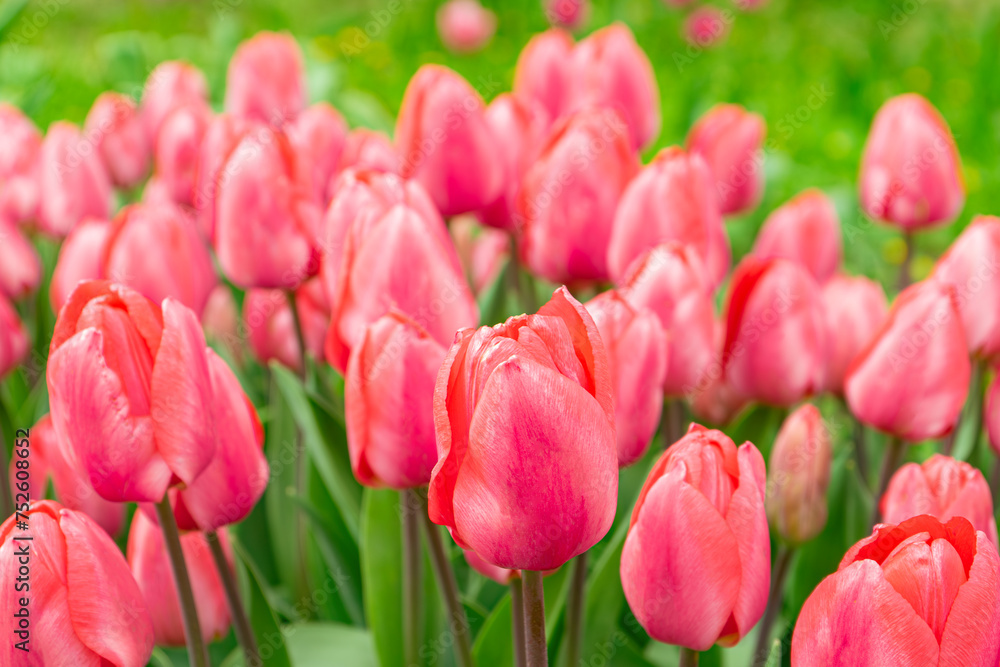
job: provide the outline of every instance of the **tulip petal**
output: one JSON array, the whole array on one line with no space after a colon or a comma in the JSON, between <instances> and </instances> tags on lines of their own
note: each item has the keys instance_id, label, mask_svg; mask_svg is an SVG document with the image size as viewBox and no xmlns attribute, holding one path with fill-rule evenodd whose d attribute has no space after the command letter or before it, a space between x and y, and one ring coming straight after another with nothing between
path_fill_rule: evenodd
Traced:
<instances>
[{"instance_id":1,"label":"tulip petal","mask_svg":"<svg viewBox=\"0 0 1000 667\"><path fill-rule=\"evenodd\" d=\"M969 570L968 580L960 589L954 600L941 640L939 667L993 667L997 665L1000 652L1000 558L987 536L981 530L977 535L977 553Z\"/></svg>"}]
</instances>

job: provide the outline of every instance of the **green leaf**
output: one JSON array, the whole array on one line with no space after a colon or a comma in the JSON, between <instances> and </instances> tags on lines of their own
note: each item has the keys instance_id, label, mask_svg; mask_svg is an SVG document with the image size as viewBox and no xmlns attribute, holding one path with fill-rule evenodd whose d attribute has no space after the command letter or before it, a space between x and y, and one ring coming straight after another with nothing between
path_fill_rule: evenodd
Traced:
<instances>
[{"instance_id":1,"label":"green leaf","mask_svg":"<svg viewBox=\"0 0 1000 667\"><path fill-rule=\"evenodd\" d=\"M256 567L239 540L231 540L234 552L238 556L237 567L241 585L248 608L248 613L253 631L259 645L262 667L291 667L291 663L276 615L269 604L265 592L262 581Z\"/></svg>"},{"instance_id":2,"label":"green leaf","mask_svg":"<svg viewBox=\"0 0 1000 667\"><path fill-rule=\"evenodd\" d=\"M510 667L514 664L512 633L511 599L508 594L497 604L486 620L473 645L473 657L477 665L487 665L498 667Z\"/></svg>"},{"instance_id":3,"label":"green leaf","mask_svg":"<svg viewBox=\"0 0 1000 667\"><path fill-rule=\"evenodd\" d=\"M8 0L0 6L0 39L1 41L5 33L13 24L19 15L27 5L29 0Z\"/></svg>"},{"instance_id":4,"label":"green leaf","mask_svg":"<svg viewBox=\"0 0 1000 667\"><path fill-rule=\"evenodd\" d=\"M363 501L361 545L361 563L365 610L375 647L382 666L404 665L402 638L403 611L401 606L402 588L402 546L399 493L390 490L366 489Z\"/></svg>"},{"instance_id":5,"label":"green leaf","mask_svg":"<svg viewBox=\"0 0 1000 667\"><path fill-rule=\"evenodd\" d=\"M782 645L780 639L775 639L768 657L765 667L780 667L782 660Z\"/></svg>"},{"instance_id":6,"label":"green leaf","mask_svg":"<svg viewBox=\"0 0 1000 667\"><path fill-rule=\"evenodd\" d=\"M365 630L335 623L303 623L284 627L284 634L294 667L327 667L335 665L341 665L353 667L378 667L379 664L371 634Z\"/></svg>"},{"instance_id":7,"label":"green leaf","mask_svg":"<svg viewBox=\"0 0 1000 667\"><path fill-rule=\"evenodd\" d=\"M620 570L621 555L630 522L623 521L595 564L587 582L584 624L584 643L580 656L589 665L591 658L599 654L603 643L612 638L618 631L618 620L626 601L621 583Z\"/></svg>"}]
</instances>

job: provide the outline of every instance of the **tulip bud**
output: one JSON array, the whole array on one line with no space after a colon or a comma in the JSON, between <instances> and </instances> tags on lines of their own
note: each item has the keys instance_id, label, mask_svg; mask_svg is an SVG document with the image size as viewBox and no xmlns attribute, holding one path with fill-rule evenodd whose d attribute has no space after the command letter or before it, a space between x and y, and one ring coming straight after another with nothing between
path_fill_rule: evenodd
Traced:
<instances>
[{"instance_id":1,"label":"tulip bud","mask_svg":"<svg viewBox=\"0 0 1000 667\"><path fill-rule=\"evenodd\" d=\"M0 101L0 218L6 217L15 223L28 222L37 216L39 199L38 170L42 138L37 128L19 109Z\"/></svg>"},{"instance_id":2,"label":"tulip bud","mask_svg":"<svg viewBox=\"0 0 1000 667\"><path fill-rule=\"evenodd\" d=\"M81 281L99 279L103 277L103 267L106 243L111 231L112 225L109 221L92 218L88 218L80 222L66 238L60 249L50 286L50 302L55 313L59 312L71 293Z\"/></svg>"},{"instance_id":3,"label":"tulip bud","mask_svg":"<svg viewBox=\"0 0 1000 667\"><path fill-rule=\"evenodd\" d=\"M845 394L852 413L862 422L910 442L945 436L954 428L966 399L971 371L964 335L953 289L929 280L909 287L897 297L884 324L848 368L844 383Z\"/></svg>"},{"instance_id":4,"label":"tulip bud","mask_svg":"<svg viewBox=\"0 0 1000 667\"><path fill-rule=\"evenodd\" d=\"M761 260L749 255L735 270L727 298L726 310L727 326L723 358L727 378L738 391L749 399L787 408L805 397L825 389L827 358L827 340L826 323L820 289L810 274L798 264L782 259Z\"/></svg>"},{"instance_id":5,"label":"tulip bud","mask_svg":"<svg viewBox=\"0 0 1000 667\"><path fill-rule=\"evenodd\" d=\"M140 511L134 516L129 535L127 549L128 564L149 610L155 635L156 644L164 646L185 646L186 637L180 603L174 584L171 564L159 526ZM226 637L230 626L230 615L222 582L215 565L206 536L198 531L182 534L180 540L203 637L206 643ZM217 535L231 563L232 558L229 543L223 531Z\"/></svg>"},{"instance_id":6,"label":"tulip bud","mask_svg":"<svg viewBox=\"0 0 1000 667\"><path fill-rule=\"evenodd\" d=\"M712 361L699 380L699 383L685 393L694 416L711 424L722 426L729 425L747 404L747 398L734 388L723 373L722 358L722 351L725 339L725 322L716 320L715 355Z\"/></svg>"},{"instance_id":7,"label":"tulip bud","mask_svg":"<svg viewBox=\"0 0 1000 667\"><path fill-rule=\"evenodd\" d=\"M41 278L41 264L35 248L14 223L5 219L0 213L0 294L16 300L31 293L37 288Z\"/></svg>"},{"instance_id":8,"label":"tulip bud","mask_svg":"<svg viewBox=\"0 0 1000 667\"><path fill-rule=\"evenodd\" d=\"M819 411L814 405L805 404L790 414L785 420L775 440L768 465L769 481L766 505L770 522L782 539L791 544L801 544L815 538L824 528L827 518L827 503L826 494L829 483L832 453L831 438Z\"/></svg>"},{"instance_id":9,"label":"tulip bud","mask_svg":"<svg viewBox=\"0 0 1000 667\"><path fill-rule=\"evenodd\" d=\"M866 213L876 219L896 225L905 230L912 231L950 222L959 214L964 204L965 194L959 154L946 122L932 105L920 95L911 93L898 96L887 101L875 116L864 151L859 179L861 205Z\"/></svg>"},{"instance_id":10,"label":"tulip bud","mask_svg":"<svg viewBox=\"0 0 1000 667\"><path fill-rule=\"evenodd\" d=\"M107 92L98 96L88 114L84 128L86 136L93 141L113 184L127 189L135 187L144 179L149 169L151 154L151 145L135 102L129 97L115 92Z\"/></svg>"},{"instance_id":11,"label":"tulip bud","mask_svg":"<svg viewBox=\"0 0 1000 667\"><path fill-rule=\"evenodd\" d=\"M177 109L164 119L155 146L155 167L156 177L167 189L172 200L177 203L191 206L195 204L197 177L197 169L203 140L211 120L211 110L206 106L188 105Z\"/></svg>"},{"instance_id":12,"label":"tulip bud","mask_svg":"<svg viewBox=\"0 0 1000 667\"><path fill-rule=\"evenodd\" d=\"M769 215L761 229L754 244L753 254L762 259L783 258L797 262L807 269L821 285L827 282L839 269L842 259L842 248L840 222L832 202L819 190L812 189L801 193Z\"/></svg>"},{"instance_id":13,"label":"tulip bud","mask_svg":"<svg viewBox=\"0 0 1000 667\"><path fill-rule=\"evenodd\" d=\"M192 204L197 213L198 220L203 236L210 240L214 239L214 234L217 214L216 203L219 191L235 174L233 167L226 169L229 157L245 135L255 127L254 123L243 118L229 114L219 114L211 119L204 133L199 150L195 172L194 191L192 197Z\"/></svg>"},{"instance_id":14,"label":"tulip bud","mask_svg":"<svg viewBox=\"0 0 1000 667\"><path fill-rule=\"evenodd\" d=\"M436 16L437 30L443 44L448 50L458 53L472 53L480 50L487 45L495 33L497 20L495 13L482 7L478 0L449 0L439 7Z\"/></svg>"},{"instance_id":15,"label":"tulip bud","mask_svg":"<svg viewBox=\"0 0 1000 667\"><path fill-rule=\"evenodd\" d=\"M613 233L616 211L628 184L639 170L639 160L629 142L627 127L618 113L611 109L593 109L580 112L561 121L553 132L538 158L525 175L517 204L517 214L523 225L523 235L520 251L525 264L537 275L557 283L584 280L605 280L609 278L608 245Z\"/></svg>"},{"instance_id":16,"label":"tulip bud","mask_svg":"<svg viewBox=\"0 0 1000 667\"><path fill-rule=\"evenodd\" d=\"M616 509L618 475L613 388L606 353L595 325L587 311L561 286L537 314L515 317L498 326L460 330L439 372L433 403L439 457L430 481L428 500L431 521L448 527L459 546L474 549L485 561L503 568L542 571L556 568L597 543L611 527Z\"/></svg>"},{"instance_id":17,"label":"tulip bud","mask_svg":"<svg viewBox=\"0 0 1000 667\"><path fill-rule=\"evenodd\" d=\"M996 593L999 583L1000 558L986 534L973 528L967 519L958 516L944 524L934 517L923 515L899 523L876 525L872 534L849 549L836 572L826 577L807 599L799 615L792 638L791 653L792 664L804 667L835 665L866 665L889 664L910 666L960 664L992 665L997 661L1000 644L1000 598Z\"/></svg>"},{"instance_id":18,"label":"tulip bud","mask_svg":"<svg viewBox=\"0 0 1000 667\"><path fill-rule=\"evenodd\" d=\"M175 110L185 106L208 107L208 87L203 73L195 67L187 63L179 61L168 61L159 64L148 76L144 88L140 105L140 111L150 145L155 145L163 122Z\"/></svg>"},{"instance_id":19,"label":"tulip bud","mask_svg":"<svg viewBox=\"0 0 1000 667\"><path fill-rule=\"evenodd\" d=\"M724 434L693 423L687 434L664 452L650 473L636 502L621 557L621 579L627 602L641 625L655 640L704 651L716 643L733 646L757 623L765 610L770 582L770 546L765 508L765 466L760 452L749 441L738 447Z\"/></svg>"},{"instance_id":20,"label":"tulip bud","mask_svg":"<svg viewBox=\"0 0 1000 667\"><path fill-rule=\"evenodd\" d=\"M885 320L888 312L888 305L884 291L880 284L865 277L838 275L830 279L822 288L822 298L827 322L828 362L827 389L835 393L843 395L845 375L851 363L872 339Z\"/></svg>"},{"instance_id":21,"label":"tulip bud","mask_svg":"<svg viewBox=\"0 0 1000 667\"><path fill-rule=\"evenodd\" d=\"M656 314L648 309L637 310L617 291L612 290L600 294L585 305L593 318L608 355L609 367L615 391L616 423L619 467L625 467L640 459L648 447L659 422L663 406L663 384L667 369L668 351L667 337Z\"/></svg>"},{"instance_id":22,"label":"tulip bud","mask_svg":"<svg viewBox=\"0 0 1000 667\"><path fill-rule=\"evenodd\" d=\"M401 159L391 141L385 134L363 128L357 128L348 135L340 160L339 170L344 171L353 168L359 171L372 170L395 174L399 173L401 166ZM338 177L333 176L331 180L331 187Z\"/></svg>"},{"instance_id":23,"label":"tulip bud","mask_svg":"<svg viewBox=\"0 0 1000 667\"><path fill-rule=\"evenodd\" d=\"M25 516L10 516L0 528L0 571L9 583L9 593L5 594L5 613L13 617L12 630L4 650L3 665L114 665L118 667L144 667L152 654L154 635L150 612L122 554L108 535L85 514L65 508L52 501L41 501L31 505ZM19 594L15 592L15 579L30 569L26 588ZM23 520L31 526L26 537L15 525ZM17 647L23 641L24 654Z\"/></svg>"},{"instance_id":24,"label":"tulip bud","mask_svg":"<svg viewBox=\"0 0 1000 667\"><path fill-rule=\"evenodd\" d=\"M631 263L654 246L670 241L690 245L702 261L708 286L712 291L722 282L729 270L731 259L729 243L712 189L711 175L703 160L676 147L670 147L659 152L628 186L615 215L610 242L607 248L608 263L612 276L620 282Z\"/></svg>"},{"instance_id":25,"label":"tulip bud","mask_svg":"<svg viewBox=\"0 0 1000 667\"><path fill-rule=\"evenodd\" d=\"M747 213L756 207L762 197L764 182L762 146L766 132L766 125L762 116L747 111L739 105L716 105L697 121L690 131L687 140L687 147L690 152L702 156L708 165L714 180L714 192L723 215ZM839 252L839 237L836 246Z\"/></svg>"},{"instance_id":26,"label":"tulip bud","mask_svg":"<svg viewBox=\"0 0 1000 667\"><path fill-rule=\"evenodd\" d=\"M456 249L464 268L465 273L469 278L474 292L478 295L482 293L493 284L510 255L511 238L509 234L498 229L479 226L471 216L459 216L452 220L449 226Z\"/></svg>"},{"instance_id":27,"label":"tulip bud","mask_svg":"<svg viewBox=\"0 0 1000 667\"><path fill-rule=\"evenodd\" d=\"M562 29L554 28L532 37L521 51L516 66L513 87L513 95L520 99L537 103L544 107L551 121L556 121L568 112L572 103L574 75L572 59L574 44L572 36Z\"/></svg>"},{"instance_id":28,"label":"tulip bud","mask_svg":"<svg viewBox=\"0 0 1000 667\"><path fill-rule=\"evenodd\" d=\"M692 11L684 21L682 35L690 45L704 49L711 48L726 38L733 20L732 15L711 6L703 6Z\"/></svg>"},{"instance_id":29,"label":"tulip bud","mask_svg":"<svg viewBox=\"0 0 1000 667\"><path fill-rule=\"evenodd\" d=\"M269 125L273 128L280 128L284 123L293 121L306 106L306 84L301 51L293 36L281 33L261 32L241 43L230 61L226 81L225 108L227 112Z\"/></svg>"},{"instance_id":30,"label":"tulip bud","mask_svg":"<svg viewBox=\"0 0 1000 667\"><path fill-rule=\"evenodd\" d=\"M79 221L88 216L106 218L109 214L111 194L110 182L94 146L83 137L77 127L65 121L58 121L50 126L41 147L39 186L40 193L39 226L45 233L57 237L65 237Z\"/></svg>"},{"instance_id":31,"label":"tulip bud","mask_svg":"<svg viewBox=\"0 0 1000 667\"><path fill-rule=\"evenodd\" d=\"M338 171L341 160L341 154L347 139L348 129L347 124L337 110L328 103L320 102L305 109L287 129L289 141L302 163L301 171L311 180L314 199L319 204L325 207L329 202L331 180Z\"/></svg>"},{"instance_id":32,"label":"tulip bud","mask_svg":"<svg viewBox=\"0 0 1000 667\"><path fill-rule=\"evenodd\" d=\"M589 0L543 0L544 10L545 15L550 24L573 29L579 28L586 20L590 12Z\"/></svg>"},{"instance_id":33,"label":"tulip bud","mask_svg":"<svg viewBox=\"0 0 1000 667\"><path fill-rule=\"evenodd\" d=\"M0 379L4 378L12 370L26 357L30 348L27 334L17 312L4 295L0 294Z\"/></svg>"}]
</instances>

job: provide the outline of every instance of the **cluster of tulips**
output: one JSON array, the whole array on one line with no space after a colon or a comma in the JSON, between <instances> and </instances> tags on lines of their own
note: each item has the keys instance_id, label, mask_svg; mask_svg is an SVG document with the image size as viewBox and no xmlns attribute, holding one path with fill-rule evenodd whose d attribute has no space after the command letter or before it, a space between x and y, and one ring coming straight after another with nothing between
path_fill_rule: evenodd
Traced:
<instances>
[{"instance_id":1,"label":"cluster of tulips","mask_svg":"<svg viewBox=\"0 0 1000 667\"><path fill-rule=\"evenodd\" d=\"M233 370L255 357L307 375L327 363L343 376L343 416L352 468L358 483L401 491L408 560L421 562L419 531L423 529L449 614L464 619L439 526L445 526L473 569L511 587L515 654L519 665L547 665L542 576L569 563L577 583L585 581L587 551L607 535L617 510L619 470L644 458L659 428L669 446L654 464L633 508L621 554L620 579L631 613L652 639L680 646L683 665L714 645L733 646L758 625L765 659L788 552L818 535L826 523L832 447L828 426L810 396L839 395L860 423L887 434L886 457L875 493L873 530L807 598L790 644L792 665L997 665L1000 654L1000 561L990 488L980 471L947 455L965 403L980 406L993 447L1000 450L1000 382L985 390L992 360L1000 354L1000 218L978 216L943 255L928 278L912 285L906 261L891 305L879 283L843 273L838 212L822 191L805 191L769 215L751 252L733 270L725 218L753 210L762 199L765 119L734 104L717 105L693 125L684 146L664 148L645 166L638 154L660 134L660 97L651 65L626 26L616 23L577 42L559 27L533 37L519 56L512 90L487 103L468 81L444 66L424 65L409 82L393 137L348 125L329 103L308 104L302 54L291 36L263 32L239 46L229 66L223 112L211 109L204 75L187 63L165 62L150 74L140 101L109 92L96 99L83 128L57 121L42 135L18 109L0 105L0 377L27 360L30 341L15 304L40 287L42 266L29 237L42 234L61 243L48 294L57 317L45 370L50 414L30 430L30 506L18 506L33 541L31 658L6 643L0 664L142 666L156 645L187 645L192 665L207 665L206 643L234 626L249 665L260 663L235 580L226 527L247 517L270 481L260 420ZM887 101L874 119L859 172L862 214L912 235L955 220L965 204L960 159L946 122L924 98L907 94ZM758 448L696 423L684 426L685 416L722 428L751 403L789 410L766 463ZM501 323L481 322L480 305L503 280L522 312ZM0 529L3 600L17 567L13 537L22 531L12 515ZM942 438L943 453L899 468L907 444ZM110 538L123 528L126 503L137 503L124 556ZM577 665L580 613L567 616L569 664ZM459 631L453 643L456 665L471 666L468 636ZM419 664L408 617L406 665ZM13 460L10 479L16 493L28 491ZM556 288L539 308L539 278ZM771 529L779 546L773 578ZM50 483L59 502L42 500ZM720 316L715 293L726 284Z\"/></svg>"}]
</instances>

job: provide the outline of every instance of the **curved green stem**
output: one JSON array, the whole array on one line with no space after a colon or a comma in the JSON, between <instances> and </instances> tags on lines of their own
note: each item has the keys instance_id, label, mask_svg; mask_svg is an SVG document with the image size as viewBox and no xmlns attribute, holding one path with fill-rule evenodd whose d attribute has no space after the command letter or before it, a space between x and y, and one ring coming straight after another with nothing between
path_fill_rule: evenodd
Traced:
<instances>
[{"instance_id":1,"label":"curved green stem","mask_svg":"<svg viewBox=\"0 0 1000 667\"><path fill-rule=\"evenodd\" d=\"M905 441L892 436L887 443L877 488L875 493L870 522L870 527L874 527L879 521L881 517L880 508L881 499L893 474L901 462L906 446Z\"/></svg>"},{"instance_id":2,"label":"curved green stem","mask_svg":"<svg viewBox=\"0 0 1000 667\"><path fill-rule=\"evenodd\" d=\"M757 667L763 666L766 662L769 654L768 649L768 641L771 629L781 604L781 598L788 569L794 549L780 544L773 568L769 597L764 616L759 627L753 665Z\"/></svg>"},{"instance_id":3,"label":"curved green stem","mask_svg":"<svg viewBox=\"0 0 1000 667\"><path fill-rule=\"evenodd\" d=\"M238 641L243 650L246 665L256 665L260 663L258 646L235 577L235 573L230 565L215 531L207 531L206 536L218 572L224 589L233 622L234 630Z\"/></svg>"}]
</instances>

